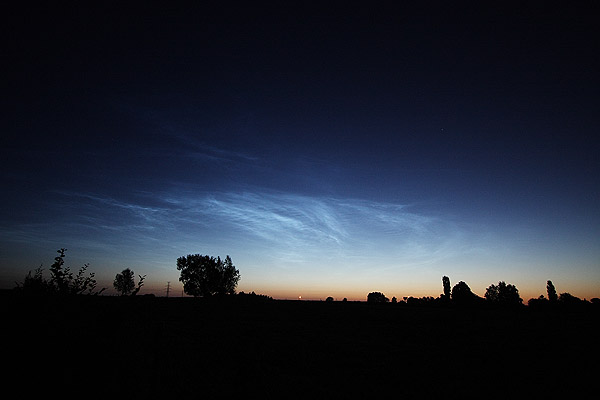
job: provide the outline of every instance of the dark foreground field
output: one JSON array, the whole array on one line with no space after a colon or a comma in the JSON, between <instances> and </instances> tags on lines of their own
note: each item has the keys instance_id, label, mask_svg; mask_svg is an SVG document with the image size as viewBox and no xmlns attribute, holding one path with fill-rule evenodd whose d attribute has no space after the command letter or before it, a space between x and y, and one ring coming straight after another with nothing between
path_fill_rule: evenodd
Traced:
<instances>
[{"instance_id":1,"label":"dark foreground field","mask_svg":"<svg viewBox=\"0 0 600 400\"><path fill-rule=\"evenodd\" d=\"M419 308L392 304L370 305L363 303L277 301L257 302L240 301L210 302L189 298L142 298L88 297L75 300L62 299L22 298L5 294L2 298L6 337L3 361L10 369L4 386L16 389L19 397L33 391L86 397L104 394L121 397L131 395L213 397L258 395L263 398L402 396L425 398L433 396L507 398L515 396L541 397L550 394L571 397L597 392L600 348L598 337L598 308L581 310L502 310L458 308Z\"/></svg>"}]
</instances>

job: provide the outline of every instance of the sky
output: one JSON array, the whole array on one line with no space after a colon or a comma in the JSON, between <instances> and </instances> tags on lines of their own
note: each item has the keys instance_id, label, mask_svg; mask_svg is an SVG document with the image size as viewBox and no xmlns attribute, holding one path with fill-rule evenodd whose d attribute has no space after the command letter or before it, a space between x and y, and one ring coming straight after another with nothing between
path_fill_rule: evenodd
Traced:
<instances>
[{"instance_id":1,"label":"sky","mask_svg":"<svg viewBox=\"0 0 600 400\"><path fill-rule=\"evenodd\" d=\"M289 3L279 6L245 5L205 2L192 7L169 4L124 5L120 3L7 6L4 15L2 101L0 244L0 288L9 289L40 265L48 272L58 249L67 248L65 263L74 271L85 263L110 295L115 274L128 267L147 278L141 293L164 295L168 281L173 295L183 295L175 260L187 254L230 255L241 276L237 290L283 298L364 300L369 292L380 291L390 298L437 296L442 292L441 277L447 275L453 285L463 280L481 297L489 285L502 281L516 285L524 301L545 293L550 278L558 290L583 298L600 297L600 168L597 136L600 80L599 8L590 2L422 2L362 3Z\"/></svg>"}]
</instances>

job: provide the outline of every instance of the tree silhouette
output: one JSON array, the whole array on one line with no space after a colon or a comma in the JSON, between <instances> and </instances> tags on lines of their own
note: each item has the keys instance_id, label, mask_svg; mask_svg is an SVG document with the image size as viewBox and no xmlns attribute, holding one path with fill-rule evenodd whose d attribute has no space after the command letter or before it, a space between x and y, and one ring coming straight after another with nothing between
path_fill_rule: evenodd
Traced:
<instances>
[{"instance_id":1,"label":"tree silhouette","mask_svg":"<svg viewBox=\"0 0 600 400\"><path fill-rule=\"evenodd\" d=\"M474 294L466 283L461 281L455 285L452 289L452 301L458 304L472 304L477 302L481 299L476 295Z\"/></svg>"},{"instance_id":2,"label":"tree silhouette","mask_svg":"<svg viewBox=\"0 0 600 400\"><path fill-rule=\"evenodd\" d=\"M569 306L575 306L583 304L583 300L575 296L574 296L567 292L560 294L557 301L562 305Z\"/></svg>"},{"instance_id":3,"label":"tree silhouette","mask_svg":"<svg viewBox=\"0 0 600 400\"><path fill-rule=\"evenodd\" d=\"M127 268L122 271L122 272L117 274L113 283L113 287L123 296L129 295L134 296L138 294L143 284L143 282L146 276L147 275L138 275L139 279L136 287L134 279L134 273L131 269Z\"/></svg>"},{"instance_id":4,"label":"tree silhouette","mask_svg":"<svg viewBox=\"0 0 600 400\"><path fill-rule=\"evenodd\" d=\"M556 303L558 299L557 293L555 288L551 280L548 280L547 283L547 291L548 299L550 302L551 303Z\"/></svg>"},{"instance_id":5,"label":"tree silhouette","mask_svg":"<svg viewBox=\"0 0 600 400\"><path fill-rule=\"evenodd\" d=\"M484 296L486 300L493 304L507 306L522 305L522 300L519 296L518 289L513 284L507 284L503 281L500 281L497 286L493 284L488 287Z\"/></svg>"},{"instance_id":6,"label":"tree silhouette","mask_svg":"<svg viewBox=\"0 0 600 400\"><path fill-rule=\"evenodd\" d=\"M113 287L123 296L131 294L135 286L134 277L134 273L131 269L127 268L120 273L116 274L115 279L113 283Z\"/></svg>"},{"instance_id":7,"label":"tree silhouette","mask_svg":"<svg viewBox=\"0 0 600 400\"><path fill-rule=\"evenodd\" d=\"M384 303L389 302L389 300L383 293L379 292L372 292L368 294L367 298L367 302L370 303Z\"/></svg>"},{"instance_id":8,"label":"tree silhouette","mask_svg":"<svg viewBox=\"0 0 600 400\"><path fill-rule=\"evenodd\" d=\"M541 295L537 298L532 298L528 300L528 306L532 308L537 308L546 307L548 303L548 300L543 296L545 295Z\"/></svg>"},{"instance_id":9,"label":"tree silhouette","mask_svg":"<svg viewBox=\"0 0 600 400\"><path fill-rule=\"evenodd\" d=\"M235 289L240 279L239 271L235 268L230 257L226 256L225 260L206 255L195 254L181 257L177 259L177 269L181 272L179 280L183 283L185 293L198 297L198 296L207 297L220 294L235 294Z\"/></svg>"},{"instance_id":10,"label":"tree silhouette","mask_svg":"<svg viewBox=\"0 0 600 400\"><path fill-rule=\"evenodd\" d=\"M447 301L450 300L451 296L451 289L450 280L447 276L443 276L442 278L443 288L443 299Z\"/></svg>"},{"instance_id":11,"label":"tree silhouette","mask_svg":"<svg viewBox=\"0 0 600 400\"><path fill-rule=\"evenodd\" d=\"M242 299L245 301L256 302L268 301L272 301L274 299L273 298L267 295L261 294L257 294L253 291L250 293L246 293L242 291L237 294L237 298Z\"/></svg>"}]
</instances>

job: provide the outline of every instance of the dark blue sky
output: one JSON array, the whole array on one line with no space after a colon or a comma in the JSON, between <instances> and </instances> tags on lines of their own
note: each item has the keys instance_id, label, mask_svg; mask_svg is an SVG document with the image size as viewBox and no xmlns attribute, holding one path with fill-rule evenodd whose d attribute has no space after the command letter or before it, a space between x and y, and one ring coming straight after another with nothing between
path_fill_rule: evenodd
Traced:
<instances>
[{"instance_id":1,"label":"dark blue sky","mask_svg":"<svg viewBox=\"0 0 600 400\"><path fill-rule=\"evenodd\" d=\"M416 5L313 6L253 7L202 5L190 9L174 6L77 5L8 10L5 19L5 58L9 67L3 78L2 200L0 248L2 287L8 287L42 262L48 267L57 248L66 247L73 264L89 262L109 287L115 274L127 266L148 275L148 286L159 292L167 281L177 281L176 257L190 253L230 255L243 276L239 288L284 297L362 297L374 289L390 295L438 295L441 275L466 282L480 295L490 283L505 280L517 285L525 297L544 293L546 279L553 279L558 290L585 297L600 296L598 117L598 7L537 2L499 4L420 2Z\"/></svg>"}]
</instances>

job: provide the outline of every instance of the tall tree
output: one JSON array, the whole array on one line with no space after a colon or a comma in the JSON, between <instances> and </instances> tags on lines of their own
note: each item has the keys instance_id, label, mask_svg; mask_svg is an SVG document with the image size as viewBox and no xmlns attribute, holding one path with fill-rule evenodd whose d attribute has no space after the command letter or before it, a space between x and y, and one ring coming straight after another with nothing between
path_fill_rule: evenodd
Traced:
<instances>
[{"instance_id":1,"label":"tall tree","mask_svg":"<svg viewBox=\"0 0 600 400\"><path fill-rule=\"evenodd\" d=\"M239 271L234 266L230 257L226 256L225 260L206 255L195 254L179 257L177 260L177 269L181 271L179 280L183 283L185 293L195 296L207 297L219 294L234 294L238 283L240 279Z\"/></svg>"},{"instance_id":2,"label":"tall tree","mask_svg":"<svg viewBox=\"0 0 600 400\"><path fill-rule=\"evenodd\" d=\"M552 303L554 303L558 300L558 296L555 288L551 280L548 280L547 283L547 290L548 300Z\"/></svg>"},{"instance_id":3,"label":"tall tree","mask_svg":"<svg viewBox=\"0 0 600 400\"><path fill-rule=\"evenodd\" d=\"M443 276L442 279L443 286L444 298L446 300L450 300L451 294L451 287L450 280L447 276Z\"/></svg>"}]
</instances>

